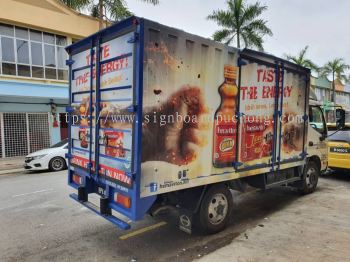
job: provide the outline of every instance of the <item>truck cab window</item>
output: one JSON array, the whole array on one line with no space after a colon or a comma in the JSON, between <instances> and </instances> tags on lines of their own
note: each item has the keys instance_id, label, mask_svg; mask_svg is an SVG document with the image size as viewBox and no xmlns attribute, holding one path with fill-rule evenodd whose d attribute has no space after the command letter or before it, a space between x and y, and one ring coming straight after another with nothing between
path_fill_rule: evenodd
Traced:
<instances>
[{"instance_id":1,"label":"truck cab window","mask_svg":"<svg viewBox=\"0 0 350 262\"><path fill-rule=\"evenodd\" d=\"M320 107L314 106L310 106L309 111L309 121L312 128L313 128L320 133L323 134L325 133L325 125L323 117L323 113Z\"/></svg>"}]
</instances>

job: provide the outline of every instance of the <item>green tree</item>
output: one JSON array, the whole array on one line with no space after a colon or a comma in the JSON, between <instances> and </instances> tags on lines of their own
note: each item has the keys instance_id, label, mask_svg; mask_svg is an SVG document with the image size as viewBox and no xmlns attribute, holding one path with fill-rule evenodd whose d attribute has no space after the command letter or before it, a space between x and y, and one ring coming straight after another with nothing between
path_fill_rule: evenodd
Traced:
<instances>
[{"instance_id":1,"label":"green tree","mask_svg":"<svg viewBox=\"0 0 350 262\"><path fill-rule=\"evenodd\" d=\"M247 4L247 0L227 0L228 10L217 10L207 17L207 19L214 21L222 28L214 33L213 36L214 40L229 44L234 40L236 40L236 46L241 49L241 40L243 40L245 47L255 47L263 51L263 37L266 35L272 36L272 32L267 25L267 21L259 18L264 11L267 10L267 6L263 6L258 1L254 4Z\"/></svg>"},{"instance_id":2,"label":"green tree","mask_svg":"<svg viewBox=\"0 0 350 262\"><path fill-rule=\"evenodd\" d=\"M350 69L350 66L347 64L345 62L342 58L337 58L335 59L330 61L325 64L321 69L321 75L323 76L327 76L331 75L332 79L332 102L336 102L335 82L335 79L339 79L341 81L347 81L347 79L345 73L346 70Z\"/></svg>"},{"instance_id":3,"label":"green tree","mask_svg":"<svg viewBox=\"0 0 350 262\"><path fill-rule=\"evenodd\" d=\"M310 60L311 59L306 58L306 54L309 47L310 46L305 46L296 56L288 55L286 55L287 60L304 67L310 68L310 69L315 71L318 72L319 70L318 66Z\"/></svg>"},{"instance_id":4,"label":"green tree","mask_svg":"<svg viewBox=\"0 0 350 262\"><path fill-rule=\"evenodd\" d=\"M132 14L128 9L126 4L124 0L60 0L69 7L75 10L80 11L88 10L92 16L99 18L100 24L100 29L103 28L103 24L104 20L111 21L118 21L128 17L132 15ZM160 0L142 0L142 1L150 3L154 5L158 4Z\"/></svg>"}]
</instances>

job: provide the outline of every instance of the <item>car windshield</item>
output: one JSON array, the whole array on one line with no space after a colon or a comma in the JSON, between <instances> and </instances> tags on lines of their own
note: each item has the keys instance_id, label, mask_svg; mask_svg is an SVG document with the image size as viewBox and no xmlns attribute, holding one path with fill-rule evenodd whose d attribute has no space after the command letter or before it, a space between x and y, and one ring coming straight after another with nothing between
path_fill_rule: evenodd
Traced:
<instances>
[{"instance_id":1,"label":"car windshield","mask_svg":"<svg viewBox=\"0 0 350 262\"><path fill-rule=\"evenodd\" d=\"M350 127L346 127L346 128L337 132L336 130L330 130L328 131L328 135L331 135L329 138L328 137L329 141L342 141L350 143ZM330 134L334 134L332 135Z\"/></svg>"},{"instance_id":2,"label":"car windshield","mask_svg":"<svg viewBox=\"0 0 350 262\"><path fill-rule=\"evenodd\" d=\"M68 139L65 139L51 146L50 148L55 148L63 146L68 143Z\"/></svg>"}]
</instances>

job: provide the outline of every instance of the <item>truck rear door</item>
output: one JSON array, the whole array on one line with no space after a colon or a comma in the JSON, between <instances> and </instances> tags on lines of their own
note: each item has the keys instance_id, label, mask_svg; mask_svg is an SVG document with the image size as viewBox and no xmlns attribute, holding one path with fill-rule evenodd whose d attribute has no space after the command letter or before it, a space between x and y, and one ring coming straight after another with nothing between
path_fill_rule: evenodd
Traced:
<instances>
[{"instance_id":1,"label":"truck rear door","mask_svg":"<svg viewBox=\"0 0 350 262\"><path fill-rule=\"evenodd\" d=\"M123 228L129 227L125 222L113 216L111 211L114 210L133 220L141 218L145 211L139 207L142 203L139 197L139 160L138 147L141 137L141 127L142 107L138 106L141 99L142 79L140 75L142 71L142 27L139 20L134 17L124 21L68 47L70 72L70 106L68 111L70 115L69 132L70 145L69 154L69 184L78 190L78 195L72 193L71 197L79 201L89 208L107 218L112 222ZM101 197L99 208L88 202L89 193L98 193Z\"/></svg>"}]
</instances>

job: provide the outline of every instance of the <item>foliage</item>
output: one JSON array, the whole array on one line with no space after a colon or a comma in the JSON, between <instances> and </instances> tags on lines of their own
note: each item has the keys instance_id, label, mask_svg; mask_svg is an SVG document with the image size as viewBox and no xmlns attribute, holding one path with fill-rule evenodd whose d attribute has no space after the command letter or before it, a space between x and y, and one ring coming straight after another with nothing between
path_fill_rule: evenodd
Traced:
<instances>
[{"instance_id":1,"label":"foliage","mask_svg":"<svg viewBox=\"0 0 350 262\"><path fill-rule=\"evenodd\" d=\"M296 56L288 55L286 55L287 60L304 67L310 68L310 69L315 71L318 72L319 70L318 66L309 59L306 58L306 54L309 47L310 46L305 46Z\"/></svg>"},{"instance_id":2,"label":"foliage","mask_svg":"<svg viewBox=\"0 0 350 262\"><path fill-rule=\"evenodd\" d=\"M236 44L238 48L241 48L241 40L243 40L245 47L255 47L263 51L263 37L266 35L272 36L272 31L267 26L267 21L259 18L263 12L267 10L267 6L263 6L258 1L254 4L247 4L245 0L228 0L228 10L217 10L207 17L207 19L215 21L222 29L216 31L213 35L214 40L224 42L229 45L234 40L236 40Z\"/></svg>"},{"instance_id":3,"label":"foliage","mask_svg":"<svg viewBox=\"0 0 350 262\"><path fill-rule=\"evenodd\" d=\"M128 17L132 15L132 14L128 9L126 4L124 0L60 0L69 7L75 10L80 11L87 9L93 17L97 17L100 18L101 16L105 19L109 21L118 21ZM143 1L155 5L159 3L159 0L141 0ZM100 6L102 6L102 14L100 11Z\"/></svg>"}]
</instances>

